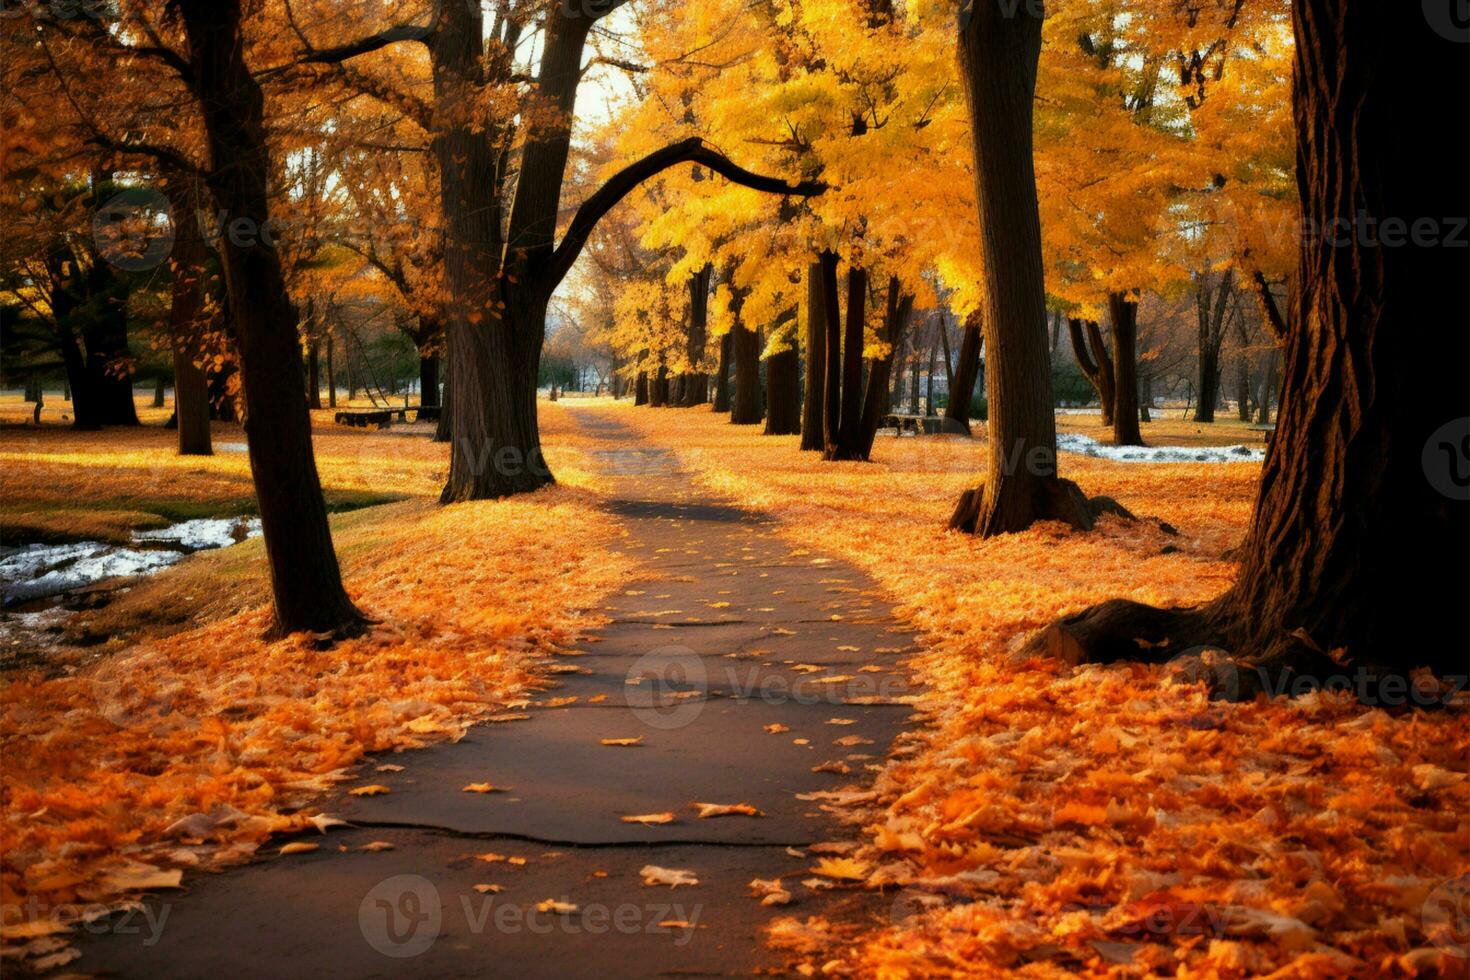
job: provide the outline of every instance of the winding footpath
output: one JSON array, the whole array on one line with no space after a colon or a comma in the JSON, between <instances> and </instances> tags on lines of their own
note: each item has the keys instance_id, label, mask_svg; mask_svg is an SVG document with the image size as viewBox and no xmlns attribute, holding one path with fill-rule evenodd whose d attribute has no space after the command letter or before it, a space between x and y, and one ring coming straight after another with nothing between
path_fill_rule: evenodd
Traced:
<instances>
[{"instance_id":1,"label":"winding footpath","mask_svg":"<svg viewBox=\"0 0 1470 980\"><path fill-rule=\"evenodd\" d=\"M861 572L838 561L797 551L781 540L770 520L700 493L666 450L641 446L612 410L576 409L614 490L606 504L627 529L617 548L638 559L641 573L605 605L610 622L552 666L554 682L514 719L474 727L460 742L369 760L359 782L389 786L387 795L325 799L322 809L353 824L322 837L315 852L264 858L218 875L190 877L185 891L148 900L149 912L110 934L83 937L79 973L134 977L573 977L722 976L781 970L787 956L763 942L763 927L779 916L882 919L888 902L868 893L803 885L853 830L840 826L841 801L820 794L862 790L911 716L909 680L897 661L913 644ZM763 904L749 883L780 878L791 904ZM764 814L699 817L695 804L748 805ZM669 886L680 874L685 871L699 883ZM670 822L627 822L669 814ZM465 792L484 782L495 792ZM361 850L376 841L393 849Z\"/></svg>"}]
</instances>

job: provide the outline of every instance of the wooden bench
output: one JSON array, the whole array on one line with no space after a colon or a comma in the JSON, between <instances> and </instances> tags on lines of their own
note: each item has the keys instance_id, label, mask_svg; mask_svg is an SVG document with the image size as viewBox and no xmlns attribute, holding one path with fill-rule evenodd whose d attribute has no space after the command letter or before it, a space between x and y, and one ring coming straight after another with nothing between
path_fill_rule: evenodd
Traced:
<instances>
[{"instance_id":1,"label":"wooden bench","mask_svg":"<svg viewBox=\"0 0 1470 980\"><path fill-rule=\"evenodd\" d=\"M948 433L969 435L963 427L943 416L931 415L902 414L892 413L881 418L879 428L893 428L901 435L905 431L926 435Z\"/></svg>"},{"instance_id":2,"label":"wooden bench","mask_svg":"<svg viewBox=\"0 0 1470 980\"><path fill-rule=\"evenodd\" d=\"M1276 425L1272 424L1264 425L1257 424L1248 426L1249 431L1261 433L1262 441L1269 445L1276 429Z\"/></svg>"},{"instance_id":3,"label":"wooden bench","mask_svg":"<svg viewBox=\"0 0 1470 980\"><path fill-rule=\"evenodd\" d=\"M404 410L381 409L366 411L338 411L334 417L337 424L363 428L374 426L385 429L391 427L395 414L400 421L406 420L406 414Z\"/></svg>"}]
</instances>

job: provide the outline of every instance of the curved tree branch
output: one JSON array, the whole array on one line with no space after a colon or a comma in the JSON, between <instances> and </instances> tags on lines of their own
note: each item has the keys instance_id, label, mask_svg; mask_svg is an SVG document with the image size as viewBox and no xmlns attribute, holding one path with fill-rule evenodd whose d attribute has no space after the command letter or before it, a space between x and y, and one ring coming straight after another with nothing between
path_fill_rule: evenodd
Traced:
<instances>
[{"instance_id":1,"label":"curved tree branch","mask_svg":"<svg viewBox=\"0 0 1470 980\"><path fill-rule=\"evenodd\" d=\"M801 181L794 184L782 178L760 175L742 168L700 138L694 137L659 149L624 168L608 180L579 207L560 243L541 272L542 284L548 294L558 286L577 259L599 220L628 194L645 181L678 164L691 163L703 166L737 184L767 193L808 197L821 195L828 187L820 181Z\"/></svg>"}]
</instances>

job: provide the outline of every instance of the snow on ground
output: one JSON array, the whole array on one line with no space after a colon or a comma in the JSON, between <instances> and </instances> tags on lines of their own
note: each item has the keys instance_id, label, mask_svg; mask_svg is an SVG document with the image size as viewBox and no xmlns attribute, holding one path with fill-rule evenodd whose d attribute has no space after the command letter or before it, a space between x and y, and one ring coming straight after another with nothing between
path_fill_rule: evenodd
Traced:
<instances>
[{"instance_id":1,"label":"snow on ground","mask_svg":"<svg viewBox=\"0 0 1470 980\"><path fill-rule=\"evenodd\" d=\"M1260 462L1265 459L1265 449L1241 445L1218 447L1153 446L1137 447L1119 447L1104 444L1088 436L1080 434L1058 433L1058 446L1060 450L1098 458L1128 462L1203 462L1207 463Z\"/></svg>"},{"instance_id":2,"label":"snow on ground","mask_svg":"<svg viewBox=\"0 0 1470 980\"><path fill-rule=\"evenodd\" d=\"M61 594L105 579L148 575L174 564L189 553L225 547L261 534L259 519L208 518L185 521L164 529L134 532L134 540L145 547L129 548L98 542L58 544L35 544L12 548L0 548L0 597L5 604Z\"/></svg>"}]
</instances>

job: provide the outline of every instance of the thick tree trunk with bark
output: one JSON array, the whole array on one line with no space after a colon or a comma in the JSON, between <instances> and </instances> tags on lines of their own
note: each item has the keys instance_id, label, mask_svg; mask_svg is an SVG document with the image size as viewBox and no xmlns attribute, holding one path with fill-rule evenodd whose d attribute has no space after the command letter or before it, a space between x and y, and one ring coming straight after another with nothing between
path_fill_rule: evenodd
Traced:
<instances>
[{"instance_id":1,"label":"thick tree trunk with bark","mask_svg":"<svg viewBox=\"0 0 1470 980\"><path fill-rule=\"evenodd\" d=\"M717 413L728 413L731 409L731 379L732 335L728 332L721 337L719 351L719 358L715 380L715 389L713 403L713 411Z\"/></svg>"},{"instance_id":2,"label":"thick tree trunk with bark","mask_svg":"<svg viewBox=\"0 0 1470 980\"><path fill-rule=\"evenodd\" d=\"M754 329L747 329L741 324L737 312L736 323L731 327L733 372L734 377L731 416L731 423L739 425L756 424L761 422L763 410L760 387L760 336Z\"/></svg>"},{"instance_id":3,"label":"thick tree trunk with bark","mask_svg":"<svg viewBox=\"0 0 1470 980\"><path fill-rule=\"evenodd\" d=\"M767 371L767 403L765 435L790 435L801 433L801 390L800 363L794 322L797 313L793 308L783 316L775 329L787 335L785 349L771 355L766 359Z\"/></svg>"},{"instance_id":4,"label":"thick tree trunk with bark","mask_svg":"<svg viewBox=\"0 0 1470 980\"><path fill-rule=\"evenodd\" d=\"M841 310L838 289L838 255L826 250L819 257L824 328L824 348L825 359L823 389L823 450L825 458L834 458L837 451L841 421L842 349Z\"/></svg>"},{"instance_id":5,"label":"thick tree trunk with bark","mask_svg":"<svg viewBox=\"0 0 1470 980\"><path fill-rule=\"evenodd\" d=\"M858 266L850 266L848 275L846 320L842 339L840 418L835 446L829 448L823 457L829 460L856 460L864 458L861 429L864 391L864 351L867 286L866 270Z\"/></svg>"},{"instance_id":6,"label":"thick tree trunk with bark","mask_svg":"<svg viewBox=\"0 0 1470 980\"><path fill-rule=\"evenodd\" d=\"M818 263L809 263L807 273L807 303L805 331L806 351L804 371L805 382L800 449L820 452L824 447L825 383L826 361L826 322L822 281L822 266Z\"/></svg>"},{"instance_id":7,"label":"thick tree trunk with bark","mask_svg":"<svg viewBox=\"0 0 1470 980\"><path fill-rule=\"evenodd\" d=\"M1137 319L1138 303L1120 292L1109 295L1109 305L1114 345L1114 444L1120 446L1143 446L1139 424L1137 368Z\"/></svg>"},{"instance_id":8,"label":"thick tree trunk with bark","mask_svg":"<svg viewBox=\"0 0 1470 980\"><path fill-rule=\"evenodd\" d=\"M272 579L276 632L346 633L360 629L366 621L343 590L315 462L300 363L296 315L287 293L278 252L261 241L242 246L226 236L220 246L239 343L248 416L248 448ZM243 58L240 0L179 0L177 6L188 37L193 88L203 119L211 165L206 181L220 213L269 228L268 181L272 172L266 138L263 94Z\"/></svg>"},{"instance_id":9,"label":"thick tree trunk with bark","mask_svg":"<svg viewBox=\"0 0 1470 980\"><path fill-rule=\"evenodd\" d=\"M1464 600L1470 585L1465 551L1470 534L1470 427L1466 414L1470 335L1463 329L1441 331L1426 345L1423 323L1470 323L1462 249L1421 242L1389 246L1360 233L1392 219L1406 224L1470 213L1465 177L1470 165L1465 128L1428 127L1402 107L1432 91L1445 119L1470 116L1470 47L1439 35L1427 19L1387 5L1364 5L1351 0L1299 0L1292 5L1296 66L1297 175L1303 228L1319 230L1302 238L1293 315L1284 342L1284 381L1278 419L1236 585L1216 602L1196 609L1162 610L1115 600L1061 621L1034 638L1032 646L1074 660L1168 659L1195 645L1212 644L1234 656L1209 672L1212 686L1225 695L1248 696L1258 689L1286 693L1340 683L1369 703L1387 706L1434 702L1440 689L1406 677L1420 665L1463 678L1470 637Z\"/></svg>"},{"instance_id":10,"label":"thick tree trunk with bark","mask_svg":"<svg viewBox=\"0 0 1470 980\"><path fill-rule=\"evenodd\" d=\"M1041 3L1006 11L1001 4L977 3L959 30L959 56L970 119L985 288L983 303L989 442L984 484L962 495L949 524L985 536L1022 530L1041 519L1060 519L1078 528L1092 528L1094 512L1077 486L1056 476L1056 437L1047 336L1043 266L1032 144L1033 106L1042 32Z\"/></svg>"},{"instance_id":11,"label":"thick tree trunk with bark","mask_svg":"<svg viewBox=\"0 0 1470 980\"><path fill-rule=\"evenodd\" d=\"M689 407L705 404L708 399L708 375L700 368L704 361L707 341L708 303L713 267L707 264L690 279L690 325L687 345L686 358L692 369L683 378L678 404Z\"/></svg>"},{"instance_id":12,"label":"thick tree trunk with bark","mask_svg":"<svg viewBox=\"0 0 1470 980\"><path fill-rule=\"evenodd\" d=\"M640 406L647 405L649 401L650 388L648 375L646 371L639 371L636 376L634 389L635 393L634 402L635 406Z\"/></svg>"},{"instance_id":13,"label":"thick tree trunk with bark","mask_svg":"<svg viewBox=\"0 0 1470 980\"><path fill-rule=\"evenodd\" d=\"M650 407L659 408L667 407L669 398L669 376L666 364L661 360L658 365L655 373L650 380L649 391L649 401Z\"/></svg>"},{"instance_id":14,"label":"thick tree trunk with bark","mask_svg":"<svg viewBox=\"0 0 1470 980\"><path fill-rule=\"evenodd\" d=\"M944 416L966 432L970 432L970 405L979 373L982 338L980 313L978 311L967 319L962 335L954 377L951 383L949 401Z\"/></svg>"}]
</instances>

